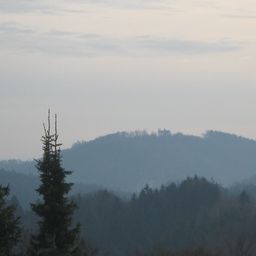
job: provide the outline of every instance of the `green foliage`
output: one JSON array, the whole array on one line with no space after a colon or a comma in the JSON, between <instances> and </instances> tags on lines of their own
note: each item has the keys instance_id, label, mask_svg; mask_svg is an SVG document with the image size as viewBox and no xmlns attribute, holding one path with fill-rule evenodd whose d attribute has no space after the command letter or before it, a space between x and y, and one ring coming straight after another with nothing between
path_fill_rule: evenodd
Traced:
<instances>
[{"instance_id":1,"label":"green foliage","mask_svg":"<svg viewBox=\"0 0 256 256\"><path fill-rule=\"evenodd\" d=\"M19 225L20 224L19 219L15 214L15 207L7 203L7 198L9 194L9 187L4 187L0 186L0 256L8 256L12 255L14 247L19 242L21 230Z\"/></svg>"},{"instance_id":2,"label":"green foliage","mask_svg":"<svg viewBox=\"0 0 256 256\"><path fill-rule=\"evenodd\" d=\"M165 248L172 248L176 249L194 246L199 246L206 243L211 227L211 219L210 212L220 200L221 188L216 184L208 181L202 178L195 177L189 178L179 184L172 183L167 186L163 186L159 189L153 189L147 186L137 195L135 195L129 200L123 200L112 193L105 190L93 194L77 197L77 203L80 207L76 213L76 218L81 224L82 235L88 240L90 239L95 246L114 255L119 255L123 253L132 254L137 247L143 250L150 248L156 244L160 244Z\"/></svg>"},{"instance_id":3,"label":"green foliage","mask_svg":"<svg viewBox=\"0 0 256 256\"><path fill-rule=\"evenodd\" d=\"M153 189L146 185L138 195L134 195L129 199L122 199L109 191L103 190L96 193L77 197L76 201L79 207L75 217L81 224L82 235L103 252L107 252L111 255L135 255L137 250L138 255L145 255L180 256L206 256L210 255L241 256L256 256L256 214L255 201L245 192L235 195L224 189L214 182L196 176L187 179L178 184L172 183L159 189ZM187 248L206 248L196 250L192 249L183 251Z\"/></svg>"},{"instance_id":4,"label":"green foliage","mask_svg":"<svg viewBox=\"0 0 256 256\"><path fill-rule=\"evenodd\" d=\"M217 254L213 254L206 250L202 248L192 249L180 250L182 251L174 252L169 250L165 250L160 248L161 249L154 250L148 254L137 253L137 255L136 256L173 256L221 256L220 254L216 255Z\"/></svg>"},{"instance_id":5,"label":"green foliage","mask_svg":"<svg viewBox=\"0 0 256 256\"><path fill-rule=\"evenodd\" d=\"M71 188L72 184L65 181L67 175L71 174L71 172L65 170L61 165L61 159L58 139L57 128L55 123L55 134L52 135L50 131L50 121L48 121L48 130L45 129L45 134L42 139L43 143L43 158L37 161L37 166L40 176L41 184L37 190L43 201L32 205L32 210L40 217L38 234L33 236L31 242L30 254L35 255L45 255L49 256L54 255L54 256L61 255L74 255L77 249L79 242L78 238L79 230L79 225L73 227L72 222L72 216L75 209L76 205L73 201L69 199L67 195Z\"/></svg>"},{"instance_id":6,"label":"green foliage","mask_svg":"<svg viewBox=\"0 0 256 256\"><path fill-rule=\"evenodd\" d=\"M139 194L135 194L130 198L122 198L106 190L84 195L79 195L74 199L79 207L74 213L74 220L81 222L81 234L86 242L75 240L72 246L72 256L94 256L97 252L89 244L99 248L100 255L126 256L130 255L145 256L256 256L256 215L255 198L244 190L239 194L234 194L231 190L221 188L218 184L196 176L177 183L171 183L156 190L146 185ZM63 255L71 255L69 249L60 251L57 247L50 245L42 251L41 255ZM26 215L25 219L31 219L31 215ZM33 226L27 226L28 231Z\"/></svg>"}]
</instances>

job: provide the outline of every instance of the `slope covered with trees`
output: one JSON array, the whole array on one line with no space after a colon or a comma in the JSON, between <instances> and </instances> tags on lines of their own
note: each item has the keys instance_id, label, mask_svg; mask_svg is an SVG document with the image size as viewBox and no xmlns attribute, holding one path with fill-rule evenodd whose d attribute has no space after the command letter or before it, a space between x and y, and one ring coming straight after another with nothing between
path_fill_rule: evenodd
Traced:
<instances>
[{"instance_id":1,"label":"slope covered with trees","mask_svg":"<svg viewBox=\"0 0 256 256\"><path fill-rule=\"evenodd\" d=\"M75 172L70 179L75 182L101 185L110 189L127 191L131 192L138 191L146 184L150 184L153 188L169 182L181 180L189 176L198 175L211 179L211 178L224 185L229 185L255 175L256 165L256 160L255 156L256 148L256 141L221 132L207 132L203 137L191 136L180 134L171 134L169 131L161 130L157 133L149 134L145 132L124 133L118 133L97 138L97 139L87 142L76 143L72 148L63 150L64 167ZM0 167L10 170L14 170L19 173L36 173L33 162L9 161L0 161Z\"/></svg>"},{"instance_id":2,"label":"slope covered with trees","mask_svg":"<svg viewBox=\"0 0 256 256\"><path fill-rule=\"evenodd\" d=\"M73 219L81 224L81 236L88 244L97 249L100 255L126 256L133 255L176 255L196 256L207 255L230 256L254 256L256 252L256 218L255 197L251 197L244 191L236 195L231 191L203 178L193 177L178 183L173 183L156 189L146 186L137 194L128 199L123 199L111 192L104 190L85 195L78 195L74 197L78 207ZM25 221L27 229L33 229L34 222ZM27 215L23 216L28 220Z\"/></svg>"},{"instance_id":3,"label":"slope covered with trees","mask_svg":"<svg viewBox=\"0 0 256 256\"><path fill-rule=\"evenodd\" d=\"M145 184L149 184L153 187L172 181L182 180L188 176L198 175L210 179L212 178L225 186L249 177L255 174L256 158L255 159L256 145L255 141L231 135L217 132L208 132L204 137L188 136L180 134L172 134L167 131L160 131L156 134L138 133L119 133L102 137L87 143L78 143L71 148L63 152L64 160L64 165L69 169L74 170L74 180L86 180L90 183L101 184L109 188L116 188L128 191L139 191Z\"/></svg>"}]
</instances>

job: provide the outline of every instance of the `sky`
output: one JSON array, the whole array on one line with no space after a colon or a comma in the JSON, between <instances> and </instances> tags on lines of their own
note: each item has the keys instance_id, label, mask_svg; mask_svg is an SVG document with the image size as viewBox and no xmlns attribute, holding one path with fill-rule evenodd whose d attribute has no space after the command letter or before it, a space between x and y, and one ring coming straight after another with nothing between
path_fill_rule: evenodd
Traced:
<instances>
[{"instance_id":1,"label":"sky","mask_svg":"<svg viewBox=\"0 0 256 256\"><path fill-rule=\"evenodd\" d=\"M54 113L58 113L60 138L63 143L63 148L69 147L77 141L89 140L102 135L119 131L147 130L151 132L159 128L187 134L203 135L207 130L218 130L233 133L251 138L256 138L256 76L255 72L256 60L256 4L255 0L112 0L0 0L0 144L0 159L32 159L41 155L41 138L43 131L42 123L46 121L48 107Z\"/></svg>"}]
</instances>

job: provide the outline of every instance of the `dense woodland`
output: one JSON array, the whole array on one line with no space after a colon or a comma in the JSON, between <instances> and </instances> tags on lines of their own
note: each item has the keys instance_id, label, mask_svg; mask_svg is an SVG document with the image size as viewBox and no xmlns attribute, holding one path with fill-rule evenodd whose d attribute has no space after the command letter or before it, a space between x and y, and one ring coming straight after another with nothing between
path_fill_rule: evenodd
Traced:
<instances>
[{"instance_id":1,"label":"dense woodland","mask_svg":"<svg viewBox=\"0 0 256 256\"><path fill-rule=\"evenodd\" d=\"M157 189L151 189L148 185L138 194L133 196L129 199L120 197L106 190L101 190L91 193L72 196L78 206L74 214L74 223L80 222L81 228L81 236L89 253L101 255L169 255L179 252L181 256L183 251L199 253L194 255L203 255L207 252L216 255L256 255L256 216L255 199L244 191L238 194L223 188L214 182L198 177L184 179L181 183L172 183ZM21 216L22 240L18 247L24 249L29 243L30 233L37 229L38 218L30 211L21 208L17 200L11 200L12 204L16 205L17 215Z\"/></svg>"},{"instance_id":2,"label":"dense woodland","mask_svg":"<svg viewBox=\"0 0 256 256\"><path fill-rule=\"evenodd\" d=\"M147 185L137 193L132 194L115 192L95 186L75 185L67 178L73 174L62 166L62 159L57 131L57 116L55 122L55 132L51 134L49 113L48 125L42 138L43 144L43 157L35 162L39 174L36 176L1 170L0 191L0 256L88 256L101 255L128 256L132 255L143 256L256 256L256 199L255 186L248 186L245 182L227 189L216 182L199 176L188 177L180 182L174 182L156 187ZM160 135L162 140L171 136L166 132ZM12 185L6 183L12 180ZM23 196L20 195L23 190Z\"/></svg>"}]
</instances>

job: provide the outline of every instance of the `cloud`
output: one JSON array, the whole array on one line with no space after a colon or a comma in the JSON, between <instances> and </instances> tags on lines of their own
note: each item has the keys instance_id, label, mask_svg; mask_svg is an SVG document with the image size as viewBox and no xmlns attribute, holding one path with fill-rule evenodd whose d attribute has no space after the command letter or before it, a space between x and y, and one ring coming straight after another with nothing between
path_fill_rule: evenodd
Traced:
<instances>
[{"instance_id":1,"label":"cloud","mask_svg":"<svg viewBox=\"0 0 256 256\"><path fill-rule=\"evenodd\" d=\"M19 13L36 11L45 12L49 12L54 9L55 9L54 5L49 5L43 1L35 0L0 0L0 4L1 8L0 7L0 12L7 13Z\"/></svg>"},{"instance_id":2,"label":"cloud","mask_svg":"<svg viewBox=\"0 0 256 256\"><path fill-rule=\"evenodd\" d=\"M224 15L224 17L231 18L246 19L256 19L256 15L245 15L247 14L244 15L240 14L242 15L236 14L231 14L229 15Z\"/></svg>"},{"instance_id":3,"label":"cloud","mask_svg":"<svg viewBox=\"0 0 256 256\"><path fill-rule=\"evenodd\" d=\"M29 13L34 12L50 14L54 14L70 12L85 12L85 10L80 10L79 7L76 9L72 9L69 4L73 2L72 1L66 1L67 5L63 4L65 0L42 0L44 1L38 0L0 0L0 13Z\"/></svg>"},{"instance_id":4,"label":"cloud","mask_svg":"<svg viewBox=\"0 0 256 256\"><path fill-rule=\"evenodd\" d=\"M149 36L139 37L138 40L135 40L135 44L141 49L146 49L146 50L162 52L166 53L187 54L203 54L212 53L225 52L232 51L240 49L237 43L236 44L232 42L220 40L219 41L211 42L196 41L168 38L157 38Z\"/></svg>"},{"instance_id":5,"label":"cloud","mask_svg":"<svg viewBox=\"0 0 256 256\"><path fill-rule=\"evenodd\" d=\"M50 13L67 12L86 12L86 5L95 5L97 6L102 5L106 7L139 9L140 8L148 8L167 7L174 2L170 0L51 0L53 1L47 0L42 1L38 0L0 0L0 13L17 13L36 12ZM70 7L72 3L72 8Z\"/></svg>"},{"instance_id":6,"label":"cloud","mask_svg":"<svg viewBox=\"0 0 256 256\"><path fill-rule=\"evenodd\" d=\"M240 50L241 46L237 43L227 41L205 42L171 38L162 38L150 35L124 38L119 38L97 34L81 34L69 31L53 30L45 33L41 33L30 28L13 23L2 23L0 26L0 49L12 51L12 50L19 51L52 55L75 56L87 57L91 56L114 55L144 56L159 55L197 55L217 53L221 53Z\"/></svg>"},{"instance_id":7,"label":"cloud","mask_svg":"<svg viewBox=\"0 0 256 256\"><path fill-rule=\"evenodd\" d=\"M121 8L130 8L135 9L146 8L155 7L153 8L161 7L165 7L170 6L175 2L171 0L74 0L72 1L78 3L82 4L86 4L101 5L114 7ZM71 0L66 0L66 2L69 2Z\"/></svg>"},{"instance_id":8,"label":"cloud","mask_svg":"<svg viewBox=\"0 0 256 256\"><path fill-rule=\"evenodd\" d=\"M6 36L13 34L18 36L19 34L23 35L28 34L33 34L36 32L33 29L25 27L26 26L20 26L16 24L18 23L12 22L5 22L0 24L0 32L3 36L3 34Z\"/></svg>"}]
</instances>

